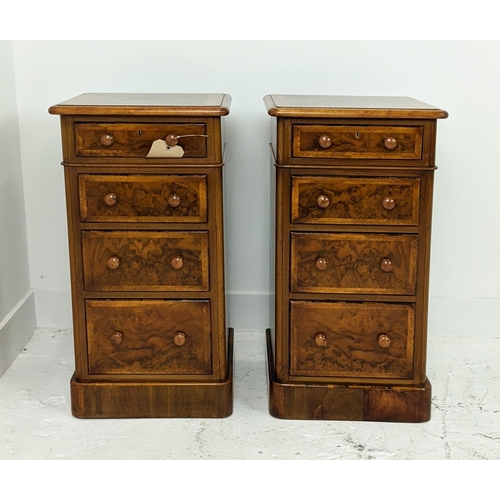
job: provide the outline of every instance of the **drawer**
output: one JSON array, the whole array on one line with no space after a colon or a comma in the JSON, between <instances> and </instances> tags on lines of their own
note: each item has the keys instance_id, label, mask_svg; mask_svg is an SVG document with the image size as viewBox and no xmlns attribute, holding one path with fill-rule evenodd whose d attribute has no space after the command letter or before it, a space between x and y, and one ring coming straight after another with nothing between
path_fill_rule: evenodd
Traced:
<instances>
[{"instance_id":1,"label":"drawer","mask_svg":"<svg viewBox=\"0 0 500 500\"><path fill-rule=\"evenodd\" d=\"M168 135L189 136L179 138L178 143L184 150L183 158L205 158L207 154L207 130L205 123L161 123L157 124L145 123L76 123L75 129L76 157L112 157L145 158L148 154L154 141L160 139L165 140Z\"/></svg>"},{"instance_id":2,"label":"drawer","mask_svg":"<svg viewBox=\"0 0 500 500\"><path fill-rule=\"evenodd\" d=\"M291 218L293 223L344 224L366 224L407 225L416 226L419 222L419 211L420 179L372 178L353 178L322 176L292 176Z\"/></svg>"},{"instance_id":3,"label":"drawer","mask_svg":"<svg viewBox=\"0 0 500 500\"><path fill-rule=\"evenodd\" d=\"M414 306L397 304L292 301L290 318L291 346L290 375L297 376L403 378L413 378Z\"/></svg>"},{"instance_id":4,"label":"drawer","mask_svg":"<svg viewBox=\"0 0 500 500\"><path fill-rule=\"evenodd\" d=\"M207 222L207 179L205 175L79 175L79 197L81 221L86 222L172 222L199 223Z\"/></svg>"},{"instance_id":5,"label":"drawer","mask_svg":"<svg viewBox=\"0 0 500 500\"><path fill-rule=\"evenodd\" d=\"M89 374L94 375L207 375L211 374L211 342L210 301L160 300L86 300L86 307Z\"/></svg>"},{"instance_id":6,"label":"drawer","mask_svg":"<svg viewBox=\"0 0 500 500\"><path fill-rule=\"evenodd\" d=\"M385 126L363 125L301 125L297 124L292 126L292 153L295 158L351 159L404 159L418 160L422 158L422 144L423 128L418 126Z\"/></svg>"},{"instance_id":7,"label":"drawer","mask_svg":"<svg viewBox=\"0 0 500 500\"><path fill-rule=\"evenodd\" d=\"M417 235L360 234L342 233L291 233L291 292L392 294L415 295L417 248Z\"/></svg>"},{"instance_id":8,"label":"drawer","mask_svg":"<svg viewBox=\"0 0 500 500\"><path fill-rule=\"evenodd\" d=\"M208 232L204 231L183 232L179 231L82 231L84 281L85 291L209 291L208 245Z\"/></svg>"}]
</instances>

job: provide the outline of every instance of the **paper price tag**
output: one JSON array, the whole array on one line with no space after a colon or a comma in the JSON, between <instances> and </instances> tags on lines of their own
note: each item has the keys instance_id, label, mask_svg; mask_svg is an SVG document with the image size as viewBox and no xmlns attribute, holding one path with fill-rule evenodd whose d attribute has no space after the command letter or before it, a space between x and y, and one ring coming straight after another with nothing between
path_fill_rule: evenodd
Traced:
<instances>
[{"instance_id":1,"label":"paper price tag","mask_svg":"<svg viewBox=\"0 0 500 500\"><path fill-rule=\"evenodd\" d=\"M184 153L184 149L179 145L173 146L168 146L164 139L159 139L154 141L147 156L146 157L171 158L178 158L183 157Z\"/></svg>"}]
</instances>

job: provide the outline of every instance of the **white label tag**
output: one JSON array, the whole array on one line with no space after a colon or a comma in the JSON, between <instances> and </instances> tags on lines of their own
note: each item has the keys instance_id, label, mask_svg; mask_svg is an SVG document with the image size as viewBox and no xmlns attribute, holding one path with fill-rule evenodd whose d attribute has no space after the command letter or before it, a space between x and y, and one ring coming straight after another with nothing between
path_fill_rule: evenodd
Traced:
<instances>
[{"instance_id":1,"label":"white label tag","mask_svg":"<svg viewBox=\"0 0 500 500\"><path fill-rule=\"evenodd\" d=\"M154 141L147 156L146 157L174 158L178 158L183 157L184 151L182 147L178 145L174 146L168 146L164 140L160 139Z\"/></svg>"}]
</instances>

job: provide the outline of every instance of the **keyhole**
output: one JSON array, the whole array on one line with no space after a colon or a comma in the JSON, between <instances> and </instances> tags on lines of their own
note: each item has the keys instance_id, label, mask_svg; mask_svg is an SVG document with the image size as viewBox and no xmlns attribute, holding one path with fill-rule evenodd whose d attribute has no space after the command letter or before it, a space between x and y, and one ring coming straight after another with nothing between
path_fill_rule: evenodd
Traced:
<instances>
[{"instance_id":1,"label":"keyhole","mask_svg":"<svg viewBox=\"0 0 500 500\"><path fill-rule=\"evenodd\" d=\"M359 132L356 132L355 134L355 138L358 139L359 139Z\"/></svg>"},{"instance_id":2,"label":"keyhole","mask_svg":"<svg viewBox=\"0 0 500 500\"><path fill-rule=\"evenodd\" d=\"M142 135L142 131L140 130L138 130L137 133L138 136L141 136Z\"/></svg>"}]
</instances>

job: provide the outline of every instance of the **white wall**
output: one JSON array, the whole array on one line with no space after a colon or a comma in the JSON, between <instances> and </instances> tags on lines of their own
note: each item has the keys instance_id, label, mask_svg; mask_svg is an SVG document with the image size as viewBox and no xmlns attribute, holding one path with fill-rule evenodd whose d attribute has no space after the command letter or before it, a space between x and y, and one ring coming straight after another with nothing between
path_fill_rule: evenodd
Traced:
<instances>
[{"instance_id":1,"label":"white wall","mask_svg":"<svg viewBox=\"0 0 500 500\"><path fill-rule=\"evenodd\" d=\"M498 117L500 113L500 42L291 41L207 41L43 42L17 41L13 43L20 124L32 286L37 290L37 311L40 325L69 325L69 271L59 120L46 112L49 106L84 92L225 92L234 99L226 124L228 148L227 157L227 270L233 326L239 329L263 329L268 326L267 312L269 273L269 166L268 149L270 122L261 98L268 93L310 94L389 95L410 96L449 111L450 117L438 122L438 142L431 271L430 335L500 335L500 268L496 260L500 241L500 149Z\"/></svg>"},{"instance_id":2,"label":"white wall","mask_svg":"<svg viewBox=\"0 0 500 500\"><path fill-rule=\"evenodd\" d=\"M34 301L30 288L26 224L24 204L18 119L17 112L12 43L7 41L0 41L0 211L0 375L4 372L34 331L35 325L35 316Z\"/></svg>"}]
</instances>

